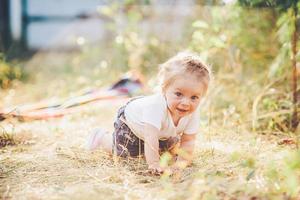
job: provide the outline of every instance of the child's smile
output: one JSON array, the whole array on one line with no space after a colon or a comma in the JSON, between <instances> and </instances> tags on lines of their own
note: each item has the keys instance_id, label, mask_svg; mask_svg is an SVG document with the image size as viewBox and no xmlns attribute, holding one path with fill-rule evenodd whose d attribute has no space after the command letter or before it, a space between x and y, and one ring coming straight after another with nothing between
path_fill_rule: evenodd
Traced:
<instances>
[{"instance_id":1,"label":"child's smile","mask_svg":"<svg viewBox=\"0 0 300 200\"><path fill-rule=\"evenodd\" d=\"M185 113L189 111L190 110L188 110L177 108L178 111L182 113Z\"/></svg>"},{"instance_id":2,"label":"child's smile","mask_svg":"<svg viewBox=\"0 0 300 200\"><path fill-rule=\"evenodd\" d=\"M167 87L165 91L165 95L168 107L169 110L173 119L174 124L177 125L179 120L183 117L195 111L198 106L202 96L203 90L203 86L199 80L197 80L197 78L191 74L187 74L185 75L179 76Z\"/></svg>"}]
</instances>

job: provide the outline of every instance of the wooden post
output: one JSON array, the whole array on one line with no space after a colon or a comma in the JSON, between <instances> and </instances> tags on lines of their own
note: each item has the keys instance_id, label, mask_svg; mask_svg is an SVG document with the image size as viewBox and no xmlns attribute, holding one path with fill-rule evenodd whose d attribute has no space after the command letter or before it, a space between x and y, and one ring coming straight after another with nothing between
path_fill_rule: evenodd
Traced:
<instances>
[{"instance_id":1,"label":"wooden post","mask_svg":"<svg viewBox=\"0 0 300 200\"><path fill-rule=\"evenodd\" d=\"M10 26L9 13L9 0L1 0L0 3L0 52L6 52L8 49L12 39L11 36Z\"/></svg>"},{"instance_id":2,"label":"wooden post","mask_svg":"<svg viewBox=\"0 0 300 200\"><path fill-rule=\"evenodd\" d=\"M22 25L21 34L21 40L20 44L22 49L25 50L27 50L27 43L28 29L28 25L29 21L28 20L28 1L26 0L22 0L22 11L21 9L22 15L22 23L21 27Z\"/></svg>"}]
</instances>

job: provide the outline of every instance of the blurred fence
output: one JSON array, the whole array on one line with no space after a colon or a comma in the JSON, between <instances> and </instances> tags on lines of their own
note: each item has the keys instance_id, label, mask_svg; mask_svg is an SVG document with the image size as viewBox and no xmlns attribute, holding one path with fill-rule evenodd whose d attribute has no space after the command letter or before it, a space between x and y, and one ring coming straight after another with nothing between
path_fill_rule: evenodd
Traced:
<instances>
[{"instance_id":1,"label":"blurred fence","mask_svg":"<svg viewBox=\"0 0 300 200\"><path fill-rule=\"evenodd\" d=\"M107 28L107 17L99 15L99 7L112 4L111 2L103 0L87 0L83 1L61 0L0 0L0 27L1 31L0 46L1 50L10 53L19 52L25 50L30 51L34 51L42 49L52 49L67 50L74 49L78 43L78 38L84 38L92 42L96 40L101 40L106 41L107 37L111 34ZM164 12L166 17L171 14L170 11L180 4L189 5L188 9L195 4L193 0L184 1L180 0L178 1L163 1L151 4L152 9L156 9L155 4L159 4L167 8ZM178 32L181 23L178 16L175 22L178 26L172 26L174 33ZM157 21L157 24L163 26L167 25ZM145 28L147 29L147 23L144 23ZM182 15L179 11L177 15ZM118 3L122 4L122 0Z\"/></svg>"}]
</instances>

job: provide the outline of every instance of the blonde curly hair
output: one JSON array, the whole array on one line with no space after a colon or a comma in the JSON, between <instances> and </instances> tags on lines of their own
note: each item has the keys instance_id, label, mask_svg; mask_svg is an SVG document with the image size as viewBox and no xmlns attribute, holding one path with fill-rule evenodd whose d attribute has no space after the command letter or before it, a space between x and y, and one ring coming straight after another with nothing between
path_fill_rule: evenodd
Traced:
<instances>
[{"instance_id":1,"label":"blonde curly hair","mask_svg":"<svg viewBox=\"0 0 300 200\"><path fill-rule=\"evenodd\" d=\"M187 74L195 76L201 82L204 87L202 88L204 89L203 94L205 94L208 88L209 83L211 79L211 71L209 66L203 62L198 54L192 52L184 51L185 52L180 52L176 55L168 60L164 63L159 66L159 73L160 85L163 92L164 92L169 85L178 77L182 75Z\"/></svg>"}]
</instances>

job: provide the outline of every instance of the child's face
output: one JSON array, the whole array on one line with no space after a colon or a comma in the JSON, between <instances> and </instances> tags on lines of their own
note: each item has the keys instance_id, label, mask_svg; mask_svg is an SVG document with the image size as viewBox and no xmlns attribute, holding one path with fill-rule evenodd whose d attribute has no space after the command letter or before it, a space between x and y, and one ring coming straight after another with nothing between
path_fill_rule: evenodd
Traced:
<instances>
[{"instance_id":1,"label":"child's face","mask_svg":"<svg viewBox=\"0 0 300 200\"><path fill-rule=\"evenodd\" d=\"M194 112L198 106L202 96L204 89L203 90L203 85L195 76L191 75L184 75L175 79L164 91L168 107L173 118L178 119Z\"/></svg>"}]
</instances>

